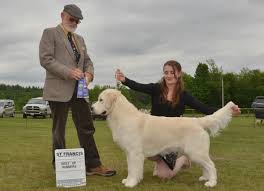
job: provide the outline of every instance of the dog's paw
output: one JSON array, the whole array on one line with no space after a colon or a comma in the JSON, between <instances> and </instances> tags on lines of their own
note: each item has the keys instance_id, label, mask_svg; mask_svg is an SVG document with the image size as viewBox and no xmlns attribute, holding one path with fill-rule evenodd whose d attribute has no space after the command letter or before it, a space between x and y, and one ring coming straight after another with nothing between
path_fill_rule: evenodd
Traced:
<instances>
[{"instance_id":1,"label":"dog's paw","mask_svg":"<svg viewBox=\"0 0 264 191\"><path fill-rule=\"evenodd\" d=\"M127 180L128 179L123 179L122 182L122 184L126 184Z\"/></svg>"},{"instance_id":2,"label":"dog's paw","mask_svg":"<svg viewBox=\"0 0 264 191\"><path fill-rule=\"evenodd\" d=\"M199 181L207 181L209 179L207 177L201 176L200 178L199 176Z\"/></svg>"},{"instance_id":3,"label":"dog's paw","mask_svg":"<svg viewBox=\"0 0 264 191\"><path fill-rule=\"evenodd\" d=\"M138 181L135 179L127 179L125 185L127 187L131 187L131 188L137 185Z\"/></svg>"},{"instance_id":4,"label":"dog's paw","mask_svg":"<svg viewBox=\"0 0 264 191\"><path fill-rule=\"evenodd\" d=\"M217 183L217 181L216 180L213 180L205 182L205 184L203 184L207 187L214 187Z\"/></svg>"}]
</instances>

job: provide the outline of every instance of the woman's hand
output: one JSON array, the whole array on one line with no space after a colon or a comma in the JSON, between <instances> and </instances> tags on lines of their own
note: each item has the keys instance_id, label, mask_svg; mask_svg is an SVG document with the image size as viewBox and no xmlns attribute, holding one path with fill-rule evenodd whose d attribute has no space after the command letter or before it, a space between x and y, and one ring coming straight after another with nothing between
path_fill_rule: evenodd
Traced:
<instances>
[{"instance_id":1,"label":"woman's hand","mask_svg":"<svg viewBox=\"0 0 264 191\"><path fill-rule=\"evenodd\" d=\"M236 105L232 106L231 110L232 108L232 114L235 115L239 115L241 112L239 107L237 106L239 105Z\"/></svg>"},{"instance_id":2,"label":"woman's hand","mask_svg":"<svg viewBox=\"0 0 264 191\"><path fill-rule=\"evenodd\" d=\"M119 69L117 69L115 73L115 76L116 80L123 82L125 81L125 76L121 70Z\"/></svg>"}]
</instances>

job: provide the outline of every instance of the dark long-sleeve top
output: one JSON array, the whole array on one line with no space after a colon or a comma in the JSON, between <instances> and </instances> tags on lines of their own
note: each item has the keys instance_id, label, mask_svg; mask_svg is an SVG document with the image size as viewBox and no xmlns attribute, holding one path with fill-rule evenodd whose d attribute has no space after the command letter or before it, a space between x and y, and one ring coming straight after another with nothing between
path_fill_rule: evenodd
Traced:
<instances>
[{"instance_id":1,"label":"dark long-sleeve top","mask_svg":"<svg viewBox=\"0 0 264 191\"><path fill-rule=\"evenodd\" d=\"M148 94L151 96L152 107L151 110L151 115L159 116L172 117L177 117L181 116L184 112L185 108L186 105L206 115L214 113L217 109L209 107L208 106L204 104L199 101L186 91L185 90L180 94L180 98L178 103L174 107L168 102L165 103L161 101L161 96L160 98L161 93L160 84L158 83L141 84L127 78L124 79L126 80L122 83L127 86L131 89Z\"/></svg>"}]
</instances>

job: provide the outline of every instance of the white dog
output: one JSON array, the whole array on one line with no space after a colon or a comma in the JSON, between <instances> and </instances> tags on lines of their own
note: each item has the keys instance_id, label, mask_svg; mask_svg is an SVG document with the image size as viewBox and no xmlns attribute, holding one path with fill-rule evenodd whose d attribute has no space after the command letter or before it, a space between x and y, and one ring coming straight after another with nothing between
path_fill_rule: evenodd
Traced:
<instances>
[{"instance_id":1,"label":"white dog","mask_svg":"<svg viewBox=\"0 0 264 191\"><path fill-rule=\"evenodd\" d=\"M100 94L97 102L93 104L92 108L95 113L107 115L107 121L113 135L113 139L125 152L127 157L128 175L122 182L126 187L133 187L139 183L143 178L143 167L145 158L154 156L158 154L166 154L172 152L178 152L188 156L190 160L202 166L203 173L199 180L202 181L206 181L204 186L213 187L217 184L217 176L215 166L209 156L209 152L210 140L207 131L209 131L212 136L216 135L222 129L226 127L231 120L232 116L232 111L231 107L235 105L231 101L224 107L211 115L199 118L177 117L159 117L148 114L142 113L125 98L119 91L112 89L107 89Z\"/></svg>"},{"instance_id":2,"label":"white dog","mask_svg":"<svg viewBox=\"0 0 264 191\"><path fill-rule=\"evenodd\" d=\"M255 127L258 126L256 127L261 127L263 123L263 119L256 119L255 122Z\"/></svg>"}]
</instances>

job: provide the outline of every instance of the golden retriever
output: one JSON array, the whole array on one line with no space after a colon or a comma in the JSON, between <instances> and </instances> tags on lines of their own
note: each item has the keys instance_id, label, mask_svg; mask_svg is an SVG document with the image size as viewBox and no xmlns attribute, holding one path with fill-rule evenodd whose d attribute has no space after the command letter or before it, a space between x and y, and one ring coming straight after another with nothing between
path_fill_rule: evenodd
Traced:
<instances>
[{"instance_id":1,"label":"golden retriever","mask_svg":"<svg viewBox=\"0 0 264 191\"><path fill-rule=\"evenodd\" d=\"M177 152L186 155L193 162L199 164L202 168L203 173L199 180L200 181L206 181L204 185L208 187L214 187L217 183L217 177L215 165L209 156L210 139L208 133L213 136L217 135L220 130L226 127L231 120L232 116L232 111L231 107L234 106L234 102L230 102L213 114L200 118L178 117L162 117L154 116L141 112L133 105L118 90L112 89L107 89L100 93L97 102L92 105L93 112L97 114L102 114L107 116L107 122L112 132L113 139L125 152L127 157L128 175L122 182L126 187L135 187L143 178L143 167L145 158L154 156L158 154L164 155L171 152Z\"/></svg>"}]
</instances>

